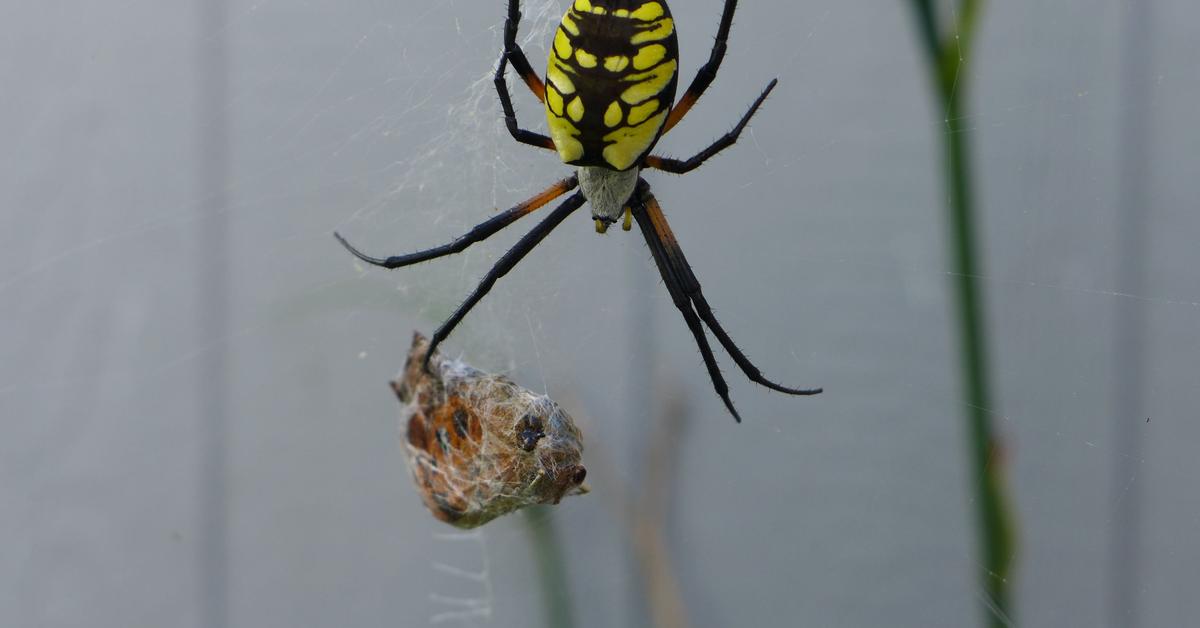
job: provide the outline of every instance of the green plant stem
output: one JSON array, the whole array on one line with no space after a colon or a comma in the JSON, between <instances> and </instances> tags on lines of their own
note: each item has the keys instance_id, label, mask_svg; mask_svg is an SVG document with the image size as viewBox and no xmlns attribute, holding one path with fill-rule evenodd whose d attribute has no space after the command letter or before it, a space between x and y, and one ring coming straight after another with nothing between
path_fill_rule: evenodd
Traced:
<instances>
[{"instance_id":1,"label":"green plant stem","mask_svg":"<svg viewBox=\"0 0 1200 628\"><path fill-rule=\"evenodd\" d=\"M945 124L943 153L947 190L947 216L957 309L970 461L977 512L983 590L986 594L986 619L990 626L1012 625L1012 606L1009 577L1015 547L1013 518L1004 480L1001 448L992 422L993 408L989 374L983 301L979 280L982 273L976 241L974 202L970 160L970 138L964 97L966 77L961 70L970 47L981 3L975 0L963 0L959 3L953 32L943 35L938 25L938 17L931 0L909 0L916 17L918 30L929 62L932 82L945 108Z\"/></svg>"},{"instance_id":2,"label":"green plant stem","mask_svg":"<svg viewBox=\"0 0 1200 628\"><path fill-rule=\"evenodd\" d=\"M536 506L524 510L526 527L534 554L537 567L544 610L544 625L550 628L571 628L575 625L565 562L563 557L561 543L550 507Z\"/></svg>"},{"instance_id":3,"label":"green plant stem","mask_svg":"<svg viewBox=\"0 0 1200 628\"><path fill-rule=\"evenodd\" d=\"M968 435L975 486L984 566L983 583L991 603L1007 617L1011 617L1008 578L1013 550L1011 517L1003 477L1004 470L998 441L992 422L992 405L982 297L978 279L981 275L976 248L969 159L969 134L952 123L945 135L946 166L950 198L949 217L958 308L961 360L968 427ZM954 97L948 110L951 120L961 119L958 97ZM1009 625L989 610L994 625Z\"/></svg>"}]
</instances>

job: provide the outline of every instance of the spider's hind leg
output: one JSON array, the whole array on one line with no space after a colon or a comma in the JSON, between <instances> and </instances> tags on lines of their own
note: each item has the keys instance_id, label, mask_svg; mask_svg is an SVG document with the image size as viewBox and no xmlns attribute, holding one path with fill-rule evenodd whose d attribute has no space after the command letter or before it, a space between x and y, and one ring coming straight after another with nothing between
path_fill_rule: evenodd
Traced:
<instances>
[{"instance_id":1,"label":"spider's hind leg","mask_svg":"<svg viewBox=\"0 0 1200 628\"><path fill-rule=\"evenodd\" d=\"M633 213L646 241L674 304L681 313L697 344L715 390L737 423L741 423L741 418L730 397L727 383L721 373L700 321L672 268L668 259L667 251L662 241L656 234L645 205L639 202Z\"/></svg>"},{"instance_id":2,"label":"spider's hind leg","mask_svg":"<svg viewBox=\"0 0 1200 628\"><path fill-rule=\"evenodd\" d=\"M704 322L749 379L774 390L795 395L813 395L821 393L822 389L802 389L787 387L767 379L739 348L719 323L702 293L701 288L667 222L656 199L650 194L648 185L641 181L639 187L633 212L653 255L674 302L683 315L699 346L717 392L736 419L741 421L728 396L728 388L716 364L700 323Z\"/></svg>"}]
</instances>

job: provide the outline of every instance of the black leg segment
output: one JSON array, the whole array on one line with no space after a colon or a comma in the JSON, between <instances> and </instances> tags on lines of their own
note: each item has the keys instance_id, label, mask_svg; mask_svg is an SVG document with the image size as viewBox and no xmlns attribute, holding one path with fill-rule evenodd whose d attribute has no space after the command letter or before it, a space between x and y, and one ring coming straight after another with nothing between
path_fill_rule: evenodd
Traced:
<instances>
[{"instance_id":1,"label":"black leg segment","mask_svg":"<svg viewBox=\"0 0 1200 628\"><path fill-rule=\"evenodd\" d=\"M544 84L533 69L523 51L517 43L516 38L521 17L518 0L509 0L506 18L504 36L504 53L523 80L540 102L544 102Z\"/></svg>"},{"instance_id":2,"label":"black leg segment","mask_svg":"<svg viewBox=\"0 0 1200 628\"><path fill-rule=\"evenodd\" d=\"M700 69L690 85L672 109L664 125L662 133L666 133L680 121L698 100L716 77L719 68L726 52L728 39L736 6L738 0L725 0L719 27L709 59Z\"/></svg>"},{"instance_id":3,"label":"black leg segment","mask_svg":"<svg viewBox=\"0 0 1200 628\"><path fill-rule=\"evenodd\" d=\"M501 58L494 76L494 82L503 111L507 129L516 141L533 146L553 150L555 146L552 139L547 136L520 128L516 116L504 75L509 59L508 52L502 54Z\"/></svg>"},{"instance_id":4,"label":"black leg segment","mask_svg":"<svg viewBox=\"0 0 1200 628\"><path fill-rule=\"evenodd\" d=\"M676 306L681 311L699 346L715 388L730 411L740 423L740 418L728 396L728 387L720 373L700 323L705 324L750 380L777 391L795 395L813 395L821 393L822 389L800 389L783 386L764 377L761 372L737 346L718 321L703 294L702 289L667 223L657 202L644 182L640 180L634 214Z\"/></svg>"},{"instance_id":5,"label":"black leg segment","mask_svg":"<svg viewBox=\"0 0 1200 628\"><path fill-rule=\"evenodd\" d=\"M493 79L505 118L506 126L513 138L520 143L553 150L555 146L550 137L520 128L505 78L506 67L510 62L539 102L544 102L545 94L544 84L532 68L529 62L516 40L516 36L521 16L517 0L509 0L504 32L504 49Z\"/></svg>"},{"instance_id":6,"label":"black leg segment","mask_svg":"<svg viewBox=\"0 0 1200 628\"><path fill-rule=\"evenodd\" d=\"M498 280L510 271L557 226L568 216L584 204L585 200L581 193L577 192L562 203L528 233L519 240L488 272L470 295L434 333L431 339L424 367L428 369L429 359L439 344L447 337L466 315L491 289Z\"/></svg>"},{"instance_id":7,"label":"black leg segment","mask_svg":"<svg viewBox=\"0 0 1200 628\"><path fill-rule=\"evenodd\" d=\"M701 165L708 159L735 143L750 120L777 84L777 79L773 79L751 106L732 130L719 138L706 148L687 160L682 160L652 155L645 158L645 166L652 168L678 174L688 173Z\"/></svg>"},{"instance_id":8,"label":"black leg segment","mask_svg":"<svg viewBox=\"0 0 1200 628\"><path fill-rule=\"evenodd\" d=\"M656 234L644 206L638 204L632 211L650 250L674 304L681 313L696 342L715 390L736 422L741 422L741 417L734 406L730 397L727 383L724 379L700 322L681 286L677 276L671 267L663 244Z\"/></svg>"},{"instance_id":9,"label":"black leg segment","mask_svg":"<svg viewBox=\"0 0 1200 628\"><path fill-rule=\"evenodd\" d=\"M539 194L479 224L463 235L449 243L429 249L408 254L381 258L372 257L361 252L338 233L334 233L335 238L351 253L363 262L388 269L395 269L463 251L471 245L484 240L524 216L541 207L577 186L577 178L573 175L548 188Z\"/></svg>"}]
</instances>

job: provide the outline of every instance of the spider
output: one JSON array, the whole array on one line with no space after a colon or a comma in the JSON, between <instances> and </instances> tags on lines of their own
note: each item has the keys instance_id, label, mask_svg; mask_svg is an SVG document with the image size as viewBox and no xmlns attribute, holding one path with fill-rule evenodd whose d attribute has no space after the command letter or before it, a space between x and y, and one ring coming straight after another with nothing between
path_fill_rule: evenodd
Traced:
<instances>
[{"instance_id":1,"label":"spider","mask_svg":"<svg viewBox=\"0 0 1200 628\"><path fill-rule=\"evenodd\" d=\"M682 175L693 170L734 142L778 82L771 80L733 129L692 157L682 161L649 153L658 140L686 115L715 78L725 53L737 0L725 0L718 31L710 56L680 99L676 101L678 49L674 23L665 0L576 0L563 16L554 37L544 82L534 71L516 40L520 19L519 0L508 0L503 51L493 78L508 131L517 142L556 151L565 164L576 167L575 173L527 200L483 222L448 244L413 253L381 259L364 254L335 232L337 240L361 261L389 270L460 252L570 191L576 190L493 265L472 293L432 335L428 357L504 274L508 273L560 223L587 202L591 205L596 231L601 233L623 216L623 229L629 232L635 219L672 299L694 337L716 392L736 421L740 420L701 323L705 324L749 379L771 389L793 395L815 395L823 390L789 388L768 380L737 346L716 319L658 203L640 172L645 167ZM518 124L505 77L509 63L545 108L550 136L523 129Z\"/></svg>"}]
</instances>

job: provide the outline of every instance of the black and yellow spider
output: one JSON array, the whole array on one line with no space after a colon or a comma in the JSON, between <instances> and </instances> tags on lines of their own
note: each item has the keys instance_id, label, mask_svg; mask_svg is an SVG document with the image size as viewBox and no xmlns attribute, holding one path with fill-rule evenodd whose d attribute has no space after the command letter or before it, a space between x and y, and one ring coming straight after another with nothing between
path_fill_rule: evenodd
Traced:
<instances>
[{"instance_id":1,"label":"black and yellow spider","mask_svg":"<svg viewBox=\"0 0 1200 628\"><path fill-rule=\"evenodd\" d=\"M700 322L704 322L750 380L793 396L818 394L822 389L792 389L766 379L718 323L648 184L638 175L644 167L685 174L733 143L776 84L773 79L731 131L686 161L649 154L658 139L682 119L714 79L725 52L737 0L725 0L717 36L709 58L681 98L672 106L677 84L678 47L673 20L665 0L576 0L564 15L555 34L544 84L515 40L520 17L518 0L508 0L503 50L494 80L509 132L518 142L557 151L563 162L576 167L576 173L526 201L482 223L449 244L401 256L374 258L361 253L336 233L337 239L363 262L392 269L463 251L567 192L579 188L500 259L461 306L432 334L429 356L493 286L570 214L589 201L597 231L602 233L623 214L625 231L636 219L669 292L695 338L716 391L735 418L741 422ZM510 62L536 97L545 104L550 137L519 128L504 75Z\"/></svg>"}]
</instances>

